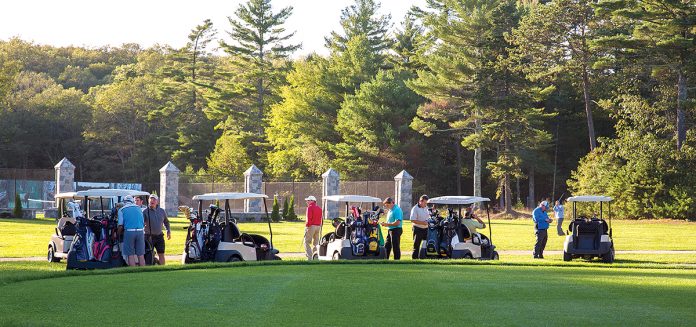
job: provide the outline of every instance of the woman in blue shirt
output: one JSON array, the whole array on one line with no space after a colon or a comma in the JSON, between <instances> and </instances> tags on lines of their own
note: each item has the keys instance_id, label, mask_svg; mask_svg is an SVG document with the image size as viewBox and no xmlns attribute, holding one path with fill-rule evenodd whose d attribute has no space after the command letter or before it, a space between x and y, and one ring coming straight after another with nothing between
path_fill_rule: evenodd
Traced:
<instances>
[{"instance_id":1,"label":"woman in blue shirt","mask_svg":"<svg viewBox=\"0 0 696 327\"><path fill-rule=\"evenodd\" d=\"M394 203L394 201L391 197L387 197L383 202L385 206L389 211L387 215L387 221L381 223L381 225L388 228L388 235L385 244L386 256L387 260L393 247L394 253L394 260L400 260L401 255L400 248L400 238L403 232L402 227L403 213L400 207Z\"/></svg>"}]
</instances>

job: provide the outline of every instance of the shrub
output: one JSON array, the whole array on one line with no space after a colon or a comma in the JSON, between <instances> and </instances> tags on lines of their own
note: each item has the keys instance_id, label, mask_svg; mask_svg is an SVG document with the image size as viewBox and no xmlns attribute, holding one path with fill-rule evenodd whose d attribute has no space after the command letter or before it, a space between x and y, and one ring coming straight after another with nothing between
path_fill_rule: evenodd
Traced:
<instances>
[{"instance_id":1,"label":"shrub","mask_svg":"<svg viewBox=\"0 0 696 327\"><path fill-rule=\"evenodd\" d=\"M15 218L22 218L23 216L23 212L22 203L20 197L18 193L15 193L15 203L14 207L13 214Z\"/></svg>"},{"instance_id":2,"label":"shrub","mask_svg":"<svg viewBox=\"0 0 696 327\"><path fill-rule=\"evenodd\" d=\"M282 213L281 215L283 220L288 220L288 197L285 197L284 200L283 204Z\"/></svg>"},{"instance_id":3,"label":"shrub","mask_svg":"<svg viewBox=\"0 0 696 327\"><path fill-rule=\"evenodd\" d=\"M282 219L281 218L279 211L279 207L278 198L276 194L274 197L273 207L272 205L271 221L272 220L274 222L278 222Z\"/></svg>"},{"instance_id":4,"label":"shrub","mask_svg":"<svg viewBox=\"0 0 696 327\"><path fill-rule=\"evenodd\" d=\"M295 203L294 194L290 196L289 208L286 220L291 221L297 221L298 219L297 214L296 216L295 209L294 210Z\"/></svg>"}]
</instances>

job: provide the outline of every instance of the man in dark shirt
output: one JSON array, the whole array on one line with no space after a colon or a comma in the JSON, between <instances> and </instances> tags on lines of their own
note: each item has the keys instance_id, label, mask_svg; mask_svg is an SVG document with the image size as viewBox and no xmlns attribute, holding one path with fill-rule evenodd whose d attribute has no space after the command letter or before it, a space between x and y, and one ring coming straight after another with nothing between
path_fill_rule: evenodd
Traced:
<instances>
[{"instance_id":1,"label":"man in dark shirt","mask_svg":"<svg viewBox=\"0 0 696 327\"><path fill-rule=\"evenodd\" d=\"M145 225L145 239L152 239L152 244L157 253L160 265L165 265L165 241L162 226L166 227L167 240L171 239L170 223L165 211L160 207L158 205L159 201L157 195L152 194L149 198L149 206L143 210L144 221Z\"/></svg>"}]
</instances>

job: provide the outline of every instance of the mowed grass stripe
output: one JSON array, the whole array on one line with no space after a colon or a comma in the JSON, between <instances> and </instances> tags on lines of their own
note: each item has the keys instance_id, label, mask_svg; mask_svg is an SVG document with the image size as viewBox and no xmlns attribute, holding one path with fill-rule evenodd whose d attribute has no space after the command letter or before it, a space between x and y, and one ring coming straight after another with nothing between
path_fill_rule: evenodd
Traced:
<instances>
[{"instance_id":1,"label":"mowed grass stripe","mask_svg":"<svg viewBox=\"0 0 696 327\"><path fill-rule=\"evenodd\" d=\"M18 324L93 325L97 323L135 325L177 325L213 321L217 324L290 325L413 325L468 324L475 321L477 325L575 325L598 324L623 325L681 325L696 321L696 314L689 299L696 298L696 274L689 270L600 268L467 265L416 265L334 264L330 265L273 265L155 272L139 274L90 275L17 283L1 287L0 324Z\"/></svg>"},{"instance_id":2,"label":"mowed grass stripe","mask_svg":"<svg viewBox=\"0 0 696 327\"><path fill-rule=\"evenodd\" d=\"M696 250L696 244L693 237L696 233L696 222L691 222L668 220L613 220L615 250ZM50 238L54 232L55 222L51 219L32 220L0 219L0 257L28 257L45 256ZM532 250L534 243L533 223L528 219L519 219L515 220L492 220L493 242L499 250ZM304 233L304 222L282 222L272 224L274 245L282 252L304 252L301 244ZM172 218L172 239L166 242L168 254L182 254L187 223L183 217ZM251 233L269 236L267 223L239 223L242 232ZM404 221L402 240L402 250L406 251L411 249L412 234L410 221ZM556 235L554 227L549 232L548 250L562 250L564 238ZM324 234L334 230L328 220L324 222ZM489 228L480 231L488 235Z\"/></svg>"}]
</instances>

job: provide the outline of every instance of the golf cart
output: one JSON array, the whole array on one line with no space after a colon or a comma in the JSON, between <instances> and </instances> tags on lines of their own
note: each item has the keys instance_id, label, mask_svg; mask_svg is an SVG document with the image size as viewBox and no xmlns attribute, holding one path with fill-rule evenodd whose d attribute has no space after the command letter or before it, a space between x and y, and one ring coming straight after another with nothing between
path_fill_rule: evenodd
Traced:
<instances>
[{"instance_id":1,"label":"golf cart","mask_svg":"<svg viewBox=\"0 0 696 327\"><path fill-rule=\"evenodd\" d=\"M471 196L443 196L429 199L428 203L434 205L428 223L428 236L426 241L422 243L419 255L421 259L429 258L476 259L499 260L499 255L491 241L492 233L488 209L486 205L486 211L488 219L489 237L479 233L470 231L468 227L463 224L462 207L477 203L491 201L487 198ZM447 205L447 217L439 217L439 211L434 208L438 205Z\"/></svg>"},{"instance_id":2,"label":"golf cart","mask_svg":"<svg viewBox=\"0 0 696 327\"><path fill-rule=\"evenodd\" d=\"M218 262L252 261L263 260L280 260L279 251L273 247L273 235L266 202L267 196L263 194L247 193L207 193L194 196L192 201L198 201L198 210L194 211L187 207L180 207L190 221L187 233L182 260L182 264L211 261ZM268 222L270 241L261 235L242 233L238 228L236 219L232 218L230 200L260 200L264 201L264 208ZM211 201L209 208L204 216L203 201ZM224 201L224 210L213 204L217 201ZM221 213L225 217L220 217Z\"/></svg>"},{"instance_id":3,"label":"golf cart","mask_svg":"<svg viewBox=\"0 0 696 327\"><path fill-rule=\"evenodd\" d=\"M573 203L573 219L569 225L564 244L564 252L563 257L564 261L570 261L574 258L582 258L589 260L595 257L599 257L606 263L613 263L615 256L614 246L612 237L611 216L611 207L610 203L613 199L607 196L587 195L570 197L566 200ZM599 217L594 216L590 217L577 215L577 202L591 202L595 203L599 202L600 206ZM603 203L607 201L609 213L609 224L603 218Z\"/></svg>"},{"instance_id":4,"label":"golf cart","mask_svg":"<svg viewBox=\"0 0 696 327\"><path fill-rule=\"evenodd\" d=\"M62 258L66 258L76 232L76 218L82 215L79 205L76 198L76 192L67 192L54 195L58 206L59 218L55 230L55 234L51 236L48 246L48 253L47 258L49 262L60 262Z\"/></svg>"},{"instance_id":5,"label":"golf cart","mask_svg":"<svg viewBox=\"0 0 696 327\"><path fill-rule=\"evenodd\" d=\"M72 199L81 199L80 205L71 200L66 206L72 211L65 220L75 219L75 232L67 254L67 262L66 269L103 269L124 266L125 262L120 251L121 246L117 232L117 218L116 211L111 209L127 195L136 196L146 196L150 193L140 191L117 189L92 189L82 191L56 195L60 203ZM69 236L65 229L56 228L65 239ZM98 202L99 211L93 215L94 202ZM65 215L60 208L61 216ZM57 224L61 225L62 217ZM59 246L54 245L54 251ZM104 203L108 203L108 209ZM80 208L81 204L85 208Z\"/></svg>"},{"instance_id":6,"label":"golf cart","mask_svg":"<svg viewBox=\"0 0 696 327\"><path fill-rule=\"evenodd\" d=\"M381 203L381 199L375 197L359 195L332 195L322 198L327 201L346 203L346 219L336 218L331 221L335 231L326 234L322 237L313 254L313 259L326 260L351 259L386 259L386 253L379 223L379 217L383 212L379 207L375 207L375 203ZM350 207L350 203L371 203L373 210L363 212L357 207Z\"/></svg>"}]
</instances>

